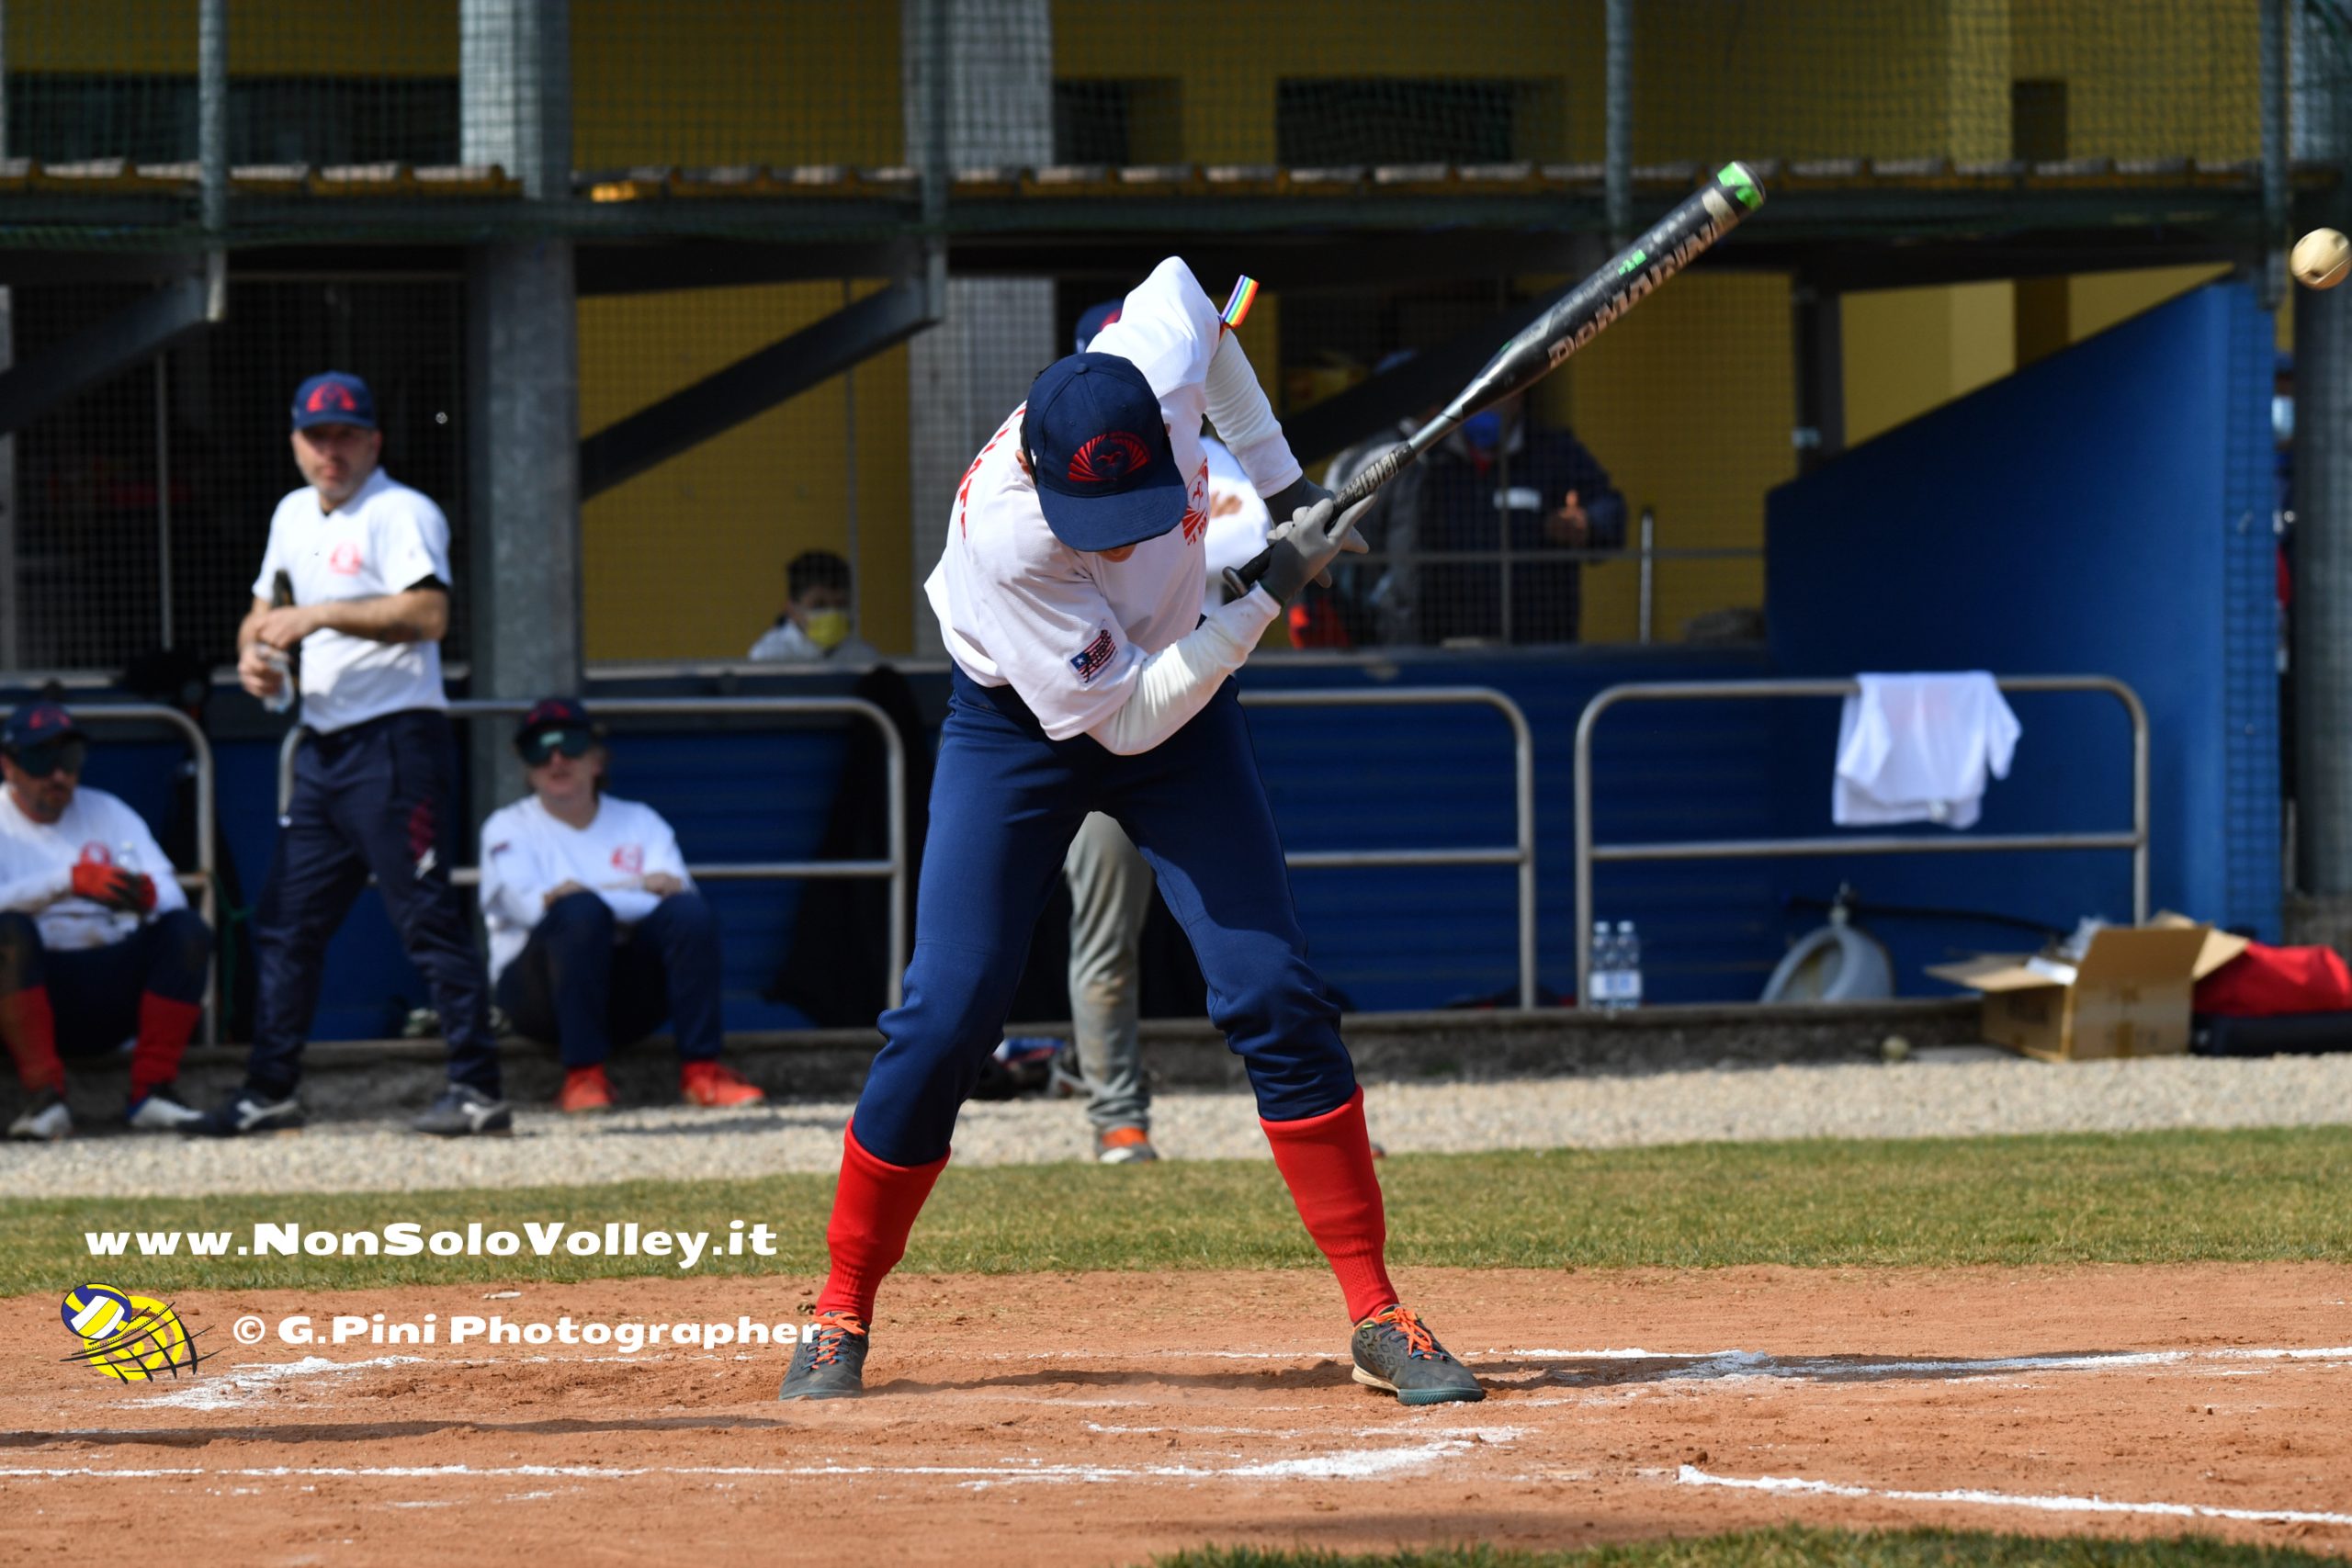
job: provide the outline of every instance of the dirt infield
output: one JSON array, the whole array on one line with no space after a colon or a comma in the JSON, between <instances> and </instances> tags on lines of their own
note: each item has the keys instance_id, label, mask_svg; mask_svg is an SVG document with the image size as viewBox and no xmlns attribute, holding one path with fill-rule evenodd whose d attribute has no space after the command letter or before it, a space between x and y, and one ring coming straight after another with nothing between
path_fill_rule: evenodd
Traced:
<instances>
[{"instance_id":1,"label":"dirt infield","mask_svg":"<svg viewBox=\"0 0 2352 1568\"><path fill-rule=\"evenodd\" d=\"M1335 1289L1314 1272L899 1279L886 1297L865 1401L786 1408L772 1401L783 1351L573 1346L237 1346L234 1318L385 1313L388 1321L500 1314L514 1323L791 1320L808 1300L808 1280L594 1281L491 1295L479 1286L320 1294L187 1292L176 1303L214 1356L194 1381L125 1388L56 1359L73 1348L51 1298L0 1302L0 1487L11 1502L6 1559L149 1553L179 1568L215 1563L539 1561L1117 1564L1206 1540L1366 1550L1441 1540L1555 1547L1785 1521L2166 1535L2186 1531L2352 1551L2352 1268L2277 1265L2054 1270L1599 1272L1415 1271L1408 1288L1495 1391L1487 1403L1409 1412L1350 1382Z\"/></svg>"}]
</instances>

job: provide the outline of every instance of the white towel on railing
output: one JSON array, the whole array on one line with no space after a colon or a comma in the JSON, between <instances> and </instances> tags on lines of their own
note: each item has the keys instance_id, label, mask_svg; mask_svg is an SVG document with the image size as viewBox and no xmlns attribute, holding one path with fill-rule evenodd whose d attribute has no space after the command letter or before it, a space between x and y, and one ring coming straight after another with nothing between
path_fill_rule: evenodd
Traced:
<instances>
[{"instance_id":1,"label":"white towel on railing","mask_svg":"<svg viewBox=\"0 0 2352 1568\"><path fill-rule=\"evenodd\" d=\"M1972 671L1932 674L1860 674L1859 694L1844 699L1836 763L1832 819L1840 827L1930 821L1962 829L1977 822L1988 778L2006 778L2022 729L1989 672Z\"/></svg>"}]
</instances>

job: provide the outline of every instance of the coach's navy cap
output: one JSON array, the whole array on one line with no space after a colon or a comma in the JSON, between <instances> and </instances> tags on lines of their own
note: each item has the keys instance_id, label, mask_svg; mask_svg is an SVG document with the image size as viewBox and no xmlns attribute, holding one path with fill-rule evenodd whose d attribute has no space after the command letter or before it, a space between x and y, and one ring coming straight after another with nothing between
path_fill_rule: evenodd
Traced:
<instances>
[{"instance_id":1,"label":"coach's navy cap","mask_svg":"<svg viewBox=\"0 0 2352 1568\"><path fill-rule=\"evenodd\" d=\"M1037 486L1040 507L1055 536L1072 549L1093 552L1132 546L1173 529L1184 515L1187 491L1173 457L1159 404L1140 371L1124 357L1089 353L1058 360L1039 376L1031 389L1021 437Z\"/></svg>"},{"instance_id":2,"label":"coach's navy cap","mask_svg":"<svg viewBox=\"0 0 2352 1568\"><path fill-rule=\"evenodd\" d=\"M0 725L0 750L16 753L70 737L87 739L64 705L43 699L17 707Z\"/></svg>"},{"instance_id":3,"label":"coach's navy cap","mask_svg":"<svg viewBox=\"0 0 2352 1568\"><path fill-rule=\"evenodd\" d=\"M368 387L360 378L345 372L328 371L306 379L296 391L291 412L291 428L297 431L322 424L338 423L366 430L378 429L375 403Z\"/></svg>"},{"instance_id":4,"label":"coach's navy cap","mask_svg":"<svg viewBox=\"0 0 2352 1568\"><path fill-rule=\"evenodd\" d=\"M1106 327L1119 319L1124 304L1124 297L1102 302L1088 308L1080 317L1076 327L1074 353L1086 354L1094 338Z\"/></svg>"}]
</instances>

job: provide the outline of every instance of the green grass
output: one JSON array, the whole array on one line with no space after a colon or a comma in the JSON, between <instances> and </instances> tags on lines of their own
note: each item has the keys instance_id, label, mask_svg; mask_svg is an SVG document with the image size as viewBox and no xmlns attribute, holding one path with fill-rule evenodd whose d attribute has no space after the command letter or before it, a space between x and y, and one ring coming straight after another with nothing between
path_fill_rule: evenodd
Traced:
<instances>
[{"instance_id":1,"label":"green grass","mask_svg":"<svg viewBox=\"0 0 2352 1568\"><path fill-rule=\"evenodd\" d=\"M1791 1528L1553 1552L1526 1552L1477 1546L1359 1556L1238 1548L1205 1548L1154 1558L1155 1568L2300 1568L2339 1561L2290 1549L2236 1545L2194 1537L2143 1540L2045 1538L1928 1529L1872 1532Z\"/></svg>"},{"instance_id":2,"label":"green grass","mask_svg":"<svg viewBox=\"0 0 2352 1568\"><path fill-rule=\"evenodd\" d=\"M1393 1259L1405 1265L1550 1268L2008 1265L2352 1258L2352 1128L1885 1142L1815 1142L1392 1158L1383 1163ZM695 1274L820 1270L830 1178L797 1176L733 1182L647 1182L499 1191L120 1200L20 1200L0 1202L0 1293L53 1290L115 1274L143 1289L319 1287L678 1273L658 1258L161 1258L93 1261L82 1239L87 1229L228 1229L245 1238L256 1220L344 1231L407 1219L435 1228L625 1221L725 1235L729 1220L766 1221L779 1232L780 1257L707 1260ZM1084 1164L961 1170L950 1167L918 1227L905 1267L924 1272L1313 1267L1319 1262L1268 1163L1176 1161L1112 1169Z\"/></svg>"}]
</instances>

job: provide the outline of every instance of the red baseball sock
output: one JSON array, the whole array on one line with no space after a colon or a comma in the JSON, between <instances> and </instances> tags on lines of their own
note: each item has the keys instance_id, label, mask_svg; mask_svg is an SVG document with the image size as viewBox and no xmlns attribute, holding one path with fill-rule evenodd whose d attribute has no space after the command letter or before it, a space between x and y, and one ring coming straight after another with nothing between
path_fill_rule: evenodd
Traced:
<instances>
[{"instance_id":1,"label":"red baseball sock","mask_svg":"<svg viewBox=\"0 0 2352 1568\"><path fill-rule=\"evenodd\" d=\"M844 1134L842 1163L827 1233L831 1263L828 1279L816 1304L817 1312L846 1312L870 1323L876 1293L882 1280L902 1258L912 1224L949 1156L922 1166L904 1168L877 1159L856 1141L853 1122Z\"/></svg>"},{"instance_id":2,"label":"red baseball sock","mask_svg":"<svg viewBox=\"0 0 2352 1568\"><path fill-rule=\"evenodd\" d=\"M172 999L150 991L141 995L137 1037L130 1066L130 1099L135 1102L155 1088L172 1082L201 1011L200 1004Z\"/></svg>"},{"instance_id":3,"label":"red baseball sock","mask_svg":"<svg viewBox=\"0 0 2352 1568\"><path fill-rule=\"evenodd\" d=\"M1274 1157L1308 1233L1329 1259L1345 1296L1351 1322L1359 1322L1399 1299L1385 1269L1385 1210L1363 1111L1363 1094L1360 1087L1342 1106L1318 1116L1281 1122L1261 1120Z\"/></svg>"},{"instance_id":4,"label":"red baseball sock","mask_svg":"<svg viewBox=\"0 0 2352 1568\"><path fill-rule=\"evenodd\" d=\"M62 1093L65 1087L64 1072L55 1046L55 1027L51 1000L44 986L34 986L0 997L0 1034L17 1067L21 1085L28 1092L51 1089Z\"/></svg>"}]
</instances>

